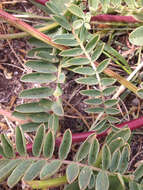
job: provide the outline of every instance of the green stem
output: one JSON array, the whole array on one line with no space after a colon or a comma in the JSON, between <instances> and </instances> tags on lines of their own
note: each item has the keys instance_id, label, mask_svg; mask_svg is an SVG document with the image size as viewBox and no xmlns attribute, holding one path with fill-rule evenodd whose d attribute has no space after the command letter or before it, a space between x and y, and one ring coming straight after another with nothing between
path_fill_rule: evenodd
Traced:
<instances>
[{"instance_id":1,"label":"green stem","mask_svg":"<svg viewBox=\"0 0 143 190\"><path fill-rule=\"evenodd\" d=\"M30 36L30 34L26 32L18 32L20 33L6 34L0 34L0 39L16 39L25 37ZM37 30L41 32L49 31L59 26L59 24L55 22L55 23L50 24L46 25L45 26L38 29Z\"/></svg>"},{"instance_id":2,"label":"green stem","mask_svg":"<svg viewBox=\"0 0 143 190\"><path fill-rule=\"evenodd\" d=\"M45 181L39 180L35 180L26 182L27 184L31 186L31 188L36 189L41 189L45 188L58 187L58 186L66 184L67 182L66 176L61 176L63 177L60 177L52 179L44 180Z\"/></svg>"}]
</instances>

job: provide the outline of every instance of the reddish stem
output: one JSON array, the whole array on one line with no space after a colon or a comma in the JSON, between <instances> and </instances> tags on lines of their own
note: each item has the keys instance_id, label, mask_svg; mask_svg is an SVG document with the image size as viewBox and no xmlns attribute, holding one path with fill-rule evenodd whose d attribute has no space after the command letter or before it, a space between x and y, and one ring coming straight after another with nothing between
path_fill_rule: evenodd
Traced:
<instances>
[{"instance_id":1,"label":"reddish stem","mask_svg":"<svg viewBox=\"0 0 143 190\"><path fill-rule=\"evenodd\" d=\"M35 0L36 2L41 4L44 5L45 5L46 2L50 0Z\"/></svg>"},{"instance_id":2,"label":"reddish stem","mask_svg":"<svg viewBox=\"0 0 143 190\"><path fill-rule=\"evenodd\" d=\"M91 22L95 21L106 22L121 22L130 23L134 23L139 22L139 21L135 19L135 18L131 16L127 16L115 15L101 14L102 15L92 16L91 18Z\"/></svg>"},{"instance_id":3,"label":"reddish stem","mask_svg":"<svg viewBox=\"0 0 143 190\"><path fill-rule=\"evenodd\" d=\"M120 123L122 124L116 125L116 126L120 128L125 127L123 126L128 125L128 127L132 130L134 130L142 127L143 125L143 116L137 119L126 122ZM90 132L85 132L72 134L72 143L76 143L83 142L85 140L86 140L87 137L92 134L96 132L93 131L88 131ZM97 138L101 138L107 135L107 134L109 130L106 131L97 135ZM56 137L56 146L58 146L59 147L62 140L62 137L58 137L57 139ZM31 152L32 148L32 144L28 144L27 147L27 151L30 152Z\"/></svg>"}]
</instances>

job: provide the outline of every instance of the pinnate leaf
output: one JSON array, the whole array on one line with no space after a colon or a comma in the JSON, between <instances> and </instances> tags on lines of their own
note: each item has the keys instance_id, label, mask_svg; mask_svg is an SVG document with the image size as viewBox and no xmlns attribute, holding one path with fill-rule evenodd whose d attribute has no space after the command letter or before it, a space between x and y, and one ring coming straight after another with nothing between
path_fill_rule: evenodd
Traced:
<instances>
[{"instance_id":1,"label":"pinnate leaf","mask_svg":"<svg viewBox=\"0 0 143 190\"><path fill-rule=\"evenodd\" d=\"M67 156L70 150L72 142L72 135L70 130L68 129L67 129L64 134L63 137L62 141L60 145L59 152L59 157L61 160L66 159Z\"/></svg>"}]
</instances>

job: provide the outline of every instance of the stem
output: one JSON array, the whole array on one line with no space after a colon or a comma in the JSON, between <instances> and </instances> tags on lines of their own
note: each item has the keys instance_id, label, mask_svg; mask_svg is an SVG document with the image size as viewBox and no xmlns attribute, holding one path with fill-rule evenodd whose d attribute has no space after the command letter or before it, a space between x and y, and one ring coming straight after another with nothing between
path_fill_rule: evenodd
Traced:
<instances>
[{"instance_id":1,"label":"stem","mask_svg":"<svg viewBox=\"0 0 143 190\"><path fill-rule=\"evenodd\" d=\"M115 15L101 14L100 15L94 16L91 17L91 22L95 21L108 22L120 22L131 23L142 22L138 20L137 21L134 17L130 16L127 16Z\"/></svg>"},{"instance_id":2,"label":"stem","mask_svg":"<svg viewBox=\"0 0 143 190\"><path fill-rule=\"evenodd\" d=\"M10 14L9 14L1 9L0 10L0 14L1 18L5 20L14 26L28 33L34 37L52 46L61 50L67 49L67 47L65 46L54 43L50 37L43 33L42 33L36 29L32 27L26 23L17 18L16 18Z\"/></svg>"},{"instance_id":3,"label":"stem","mask_svg":"<svg viewBox=\"0 0 143 190\"><path fill-rule=\"evenodd\" d=\"M25 182L32 187L34 189L38 189L47 188L56 187L67 183L67 181L66 176L61 176L63 177L53 178L55 179L41 180L36 180Z\"/></svg>"}]
</instances>

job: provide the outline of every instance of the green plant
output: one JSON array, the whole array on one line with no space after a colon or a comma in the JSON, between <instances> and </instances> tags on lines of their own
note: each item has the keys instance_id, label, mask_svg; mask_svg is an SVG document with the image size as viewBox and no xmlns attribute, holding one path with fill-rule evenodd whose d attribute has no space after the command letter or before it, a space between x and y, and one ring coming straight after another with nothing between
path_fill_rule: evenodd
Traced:
<instances>
[{"instance_id":1,"label":"green plant","mask_svg":"<svg viewBox=\"0 0 143 190\"><path fill-rule=\"evenodd\" d=\"M128 170L128 164L130 156L130 147L128 141L130 137L131 133L129 128L118 129L115 124L120 122L117 116L120 112L117 106L119 102L118 97L113 98L118 89L117 82L125 85L138 96L142 96L142 89L139 89L130 82L116 75L113 79L111 70L107 68L112 59L122 67L129 75L132 71L124 58L114 49L104 43L100 34L91 32L90 20L93 13L98 7L93 1L89 1L89 6L90 12L84 13L82 9L84 5L78 1L77 2L65 0L59 3L53 0L54 3L50 1L46 5L51 16L51 23L57 22L56 28L43 34L29 26L3 13L3 17L13 24L25 31L29 28L28 32L45 44L35 39L30 39L30 43L34 43L37 47L32 49L28 54L29 59L25 65L35 72L24 75L21 79L22 82L27 82L36 83L38 87L26 90L20 93L20 98L33 100L32 102L20 105L15 108L14 116L24 120L29 120L31 122L16 128L16 151L20 154L16 156L13 144L6 135L1 134L1 140L0 153L4 158L0 160L1 169L0 170L0 181L5 180L8 176L8 186L13 187L21 178L34 188L38 181L31 181L40 175L40 180L47 180L44 187L44 181L39 184L38 188L50 187L68 183L70 185L65 185L64 189L88 189L105 190L117 188L121 190L128 189L142 189L143 164L139 165L137 169L132 173ZM68 128L64 133L63 138L59 148L58 156L55 151L56 160L53 156L55 148L55 140L59 127L59 118L64 116L64 111L62 101L62 85L71 73L75 74L79 77L74 80L79 84L86 85L79 93L87 98L83 101L87 106L85 112L92 114L97 114L95 121L91 124L90 131L95 131L95 133L89 136L80 146L75 155L74 159L67 156L72 149L72 134ZM29 132L37 130L32 149L32 156L27 153L24 131ZM65 176L52 182L49 178L57 173L63 165L66 165ZM104 142L103 146L100 145L95 135L108 130L106 129L110 129L107 137ZM107 12L109 4L103 0L102 4L103 12ZM108 56L103 60L98 63L102 57L103 53ZM117 12L122 7L118 7ZM63 6L64 2L68 4ZM129 5L129 1L125 1Z\"/></svg>"}]
</instances>

